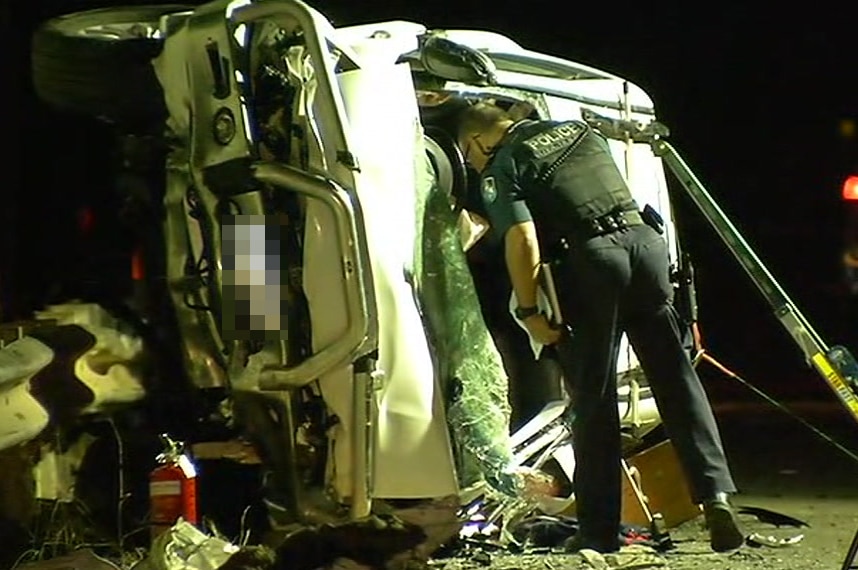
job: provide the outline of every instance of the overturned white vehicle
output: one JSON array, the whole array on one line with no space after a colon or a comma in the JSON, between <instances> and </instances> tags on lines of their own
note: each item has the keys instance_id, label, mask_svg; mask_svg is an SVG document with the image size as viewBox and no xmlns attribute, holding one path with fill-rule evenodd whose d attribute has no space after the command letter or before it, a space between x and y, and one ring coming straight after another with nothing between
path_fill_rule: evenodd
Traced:
<instances>
[{"instance_id":1,"label":"overturned white vehicle","mask_svg":"<svg viewBox=\"0 0 858 570\"><path fill-rule=\"evenodd\" d=\"M32 56L38 95L61 109L97 116L116 125L123 153L123 185L160 226L141 228L144 272L136 277L133 309L141 321L170 330L156 350L175 350L175 367L162 374L187 384L217 410L229 430L255 444L264 466L266 499L273 519L290 526L353 519L368 515L377 501L452 498L457 507L463 491L484 483L503 495L522 491L518 468L554 459L570 477L573 464L560 414L565 405L556 374L540 372L532 354L514 355L509 347L526 345L509 310L509 290L489 251L480 251L483 229L474 215L473 182L451 133L455 103L491 99L524 118L585 119L607 135L638 202L661 214L674 265L679 299L691 333L695 310L691 277L678 244L662 161L652 146L666 133L654 120L653 102L641 89L609 73L525 49L506 37L486 31L428 30L418 23L391 21L336 29L313 8L297 0L266 0L254 2L217 1L197 7L157 6L97 10L49 20L36 34ZM618 368L623 429L633 443L659 425L658 413L632 349L625 342ZM535 374L546 384L539 401L522 404L507 395ZM47 423L47 412L36 419L2 442L5 448L37 435ZM29 381L40 368L34 365L3 385L26 395ZM118 402L157 396L140 372L132 398L118 394ZM509 436L510 405L527 407L516 424L529 424ZM784 324L793 332L801 316L787 310ZM189 428L182 439L206 441ZM720 221L720 211L709 207L710 220Z\"/></svg>"}]
</instances>

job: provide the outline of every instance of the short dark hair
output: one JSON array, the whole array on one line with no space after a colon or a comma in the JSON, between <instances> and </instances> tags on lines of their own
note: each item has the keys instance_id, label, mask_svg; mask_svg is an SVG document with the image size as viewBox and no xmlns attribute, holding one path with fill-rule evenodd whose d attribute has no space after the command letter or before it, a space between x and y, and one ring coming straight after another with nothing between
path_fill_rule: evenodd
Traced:
<instances>
[{"instance_id":1,"label":"short dark hair","mask_svg":"<svg viewBox=\"0 0 858 570\"><path fill-rule=\"evenodd\" d=\"M457 133L457 139L461 140L467 135L473 133L481 133L491 130L496 124L507 120L511 120L507 112L500 107L494 104L486 102L478 102L461 111L459 118Z\"/></svg>"}]
</instances>

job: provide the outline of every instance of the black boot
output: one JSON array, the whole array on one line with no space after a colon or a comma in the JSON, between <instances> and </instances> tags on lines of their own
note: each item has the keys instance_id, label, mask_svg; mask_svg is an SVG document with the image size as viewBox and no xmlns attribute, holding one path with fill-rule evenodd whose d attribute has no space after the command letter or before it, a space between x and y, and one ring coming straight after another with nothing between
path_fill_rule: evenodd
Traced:
<instances>
[{"instance_id":1,"label":"black boot","mask_svg":"<svg viewBox=\"0 0 858 570\"><path fill-rule=\"evenodd\" d=\"M738 518L731 504L727 493L718 493L712 498L703 502L704 517L710 534L710 546L714 552L724 552L737 549L744 543L744 536L740 528Z\"/></svg>"}]
</instances>

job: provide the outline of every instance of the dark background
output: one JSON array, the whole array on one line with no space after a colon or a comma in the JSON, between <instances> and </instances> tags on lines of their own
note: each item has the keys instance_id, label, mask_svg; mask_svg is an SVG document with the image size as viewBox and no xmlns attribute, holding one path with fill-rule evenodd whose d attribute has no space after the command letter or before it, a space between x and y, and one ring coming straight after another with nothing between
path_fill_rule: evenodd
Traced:
<instances>
[{"instance_id":1,"label":"dark background","mask_svg":"<svg viewBox=\"0 0 858 570\"><path fill-rule=\"evenodd\" d=\"M858 117L858 9L852 3L829 9L810 3L774 8L688 3L546 2L505 3L445 0L433 3L331 0L314 4L337 25L388 19L418 20L430 27L484 28L504 33L529 48L599 67L630 79L653 95L661 120L672 129L672 141L825 340L858 349L852 302L841 284L839 263L842 227L840 185L848 172L858 172L857 142L838 135L839 120ZM26 317L34 308L79 292L69 284L82 275L108 276L122 264L123 237L106 223L96 223L92 238L108 252L95 260L84 241L74 237L79 209L86 204L102 211L118 207L110 192L110 132L93 122L57 114L35 100L29 80L28 43L36 23L54 15L114 4L110 0L18 0L2 3L5 51L11 54L3 83L11 94L4 153L11 176L3 177L1 288L4 320ZM800 354L747 277L689 205L681 202L678 207L696 265L702 329L708 350L757 385L784 399L834 401L824 383L804 365ZM756 401L747 390L715 373L706 379L715 399Z\"/></svg>"}]
</instances>

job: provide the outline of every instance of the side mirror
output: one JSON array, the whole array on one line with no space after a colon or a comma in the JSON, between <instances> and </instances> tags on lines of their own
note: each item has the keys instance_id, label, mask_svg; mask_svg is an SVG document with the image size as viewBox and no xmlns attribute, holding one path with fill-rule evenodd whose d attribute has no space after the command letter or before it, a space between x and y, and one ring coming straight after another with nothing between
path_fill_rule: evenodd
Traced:
<instances>
[{"instance_id":1,"label":"side mirror","mask_svg":"<svg viewBox=\"0 0 858 570\"><path fill-rule=\"evenodd\" d=\"M449 81L454 81L472 85L487 86L497 84L495 64L486 54L470 47L458 44L438 35L427 35L423 41L420 50L420 63L428 73Z\"/></svg>"}]
</instances>

